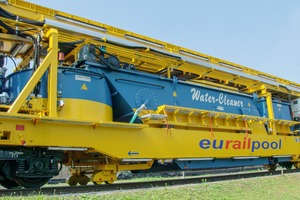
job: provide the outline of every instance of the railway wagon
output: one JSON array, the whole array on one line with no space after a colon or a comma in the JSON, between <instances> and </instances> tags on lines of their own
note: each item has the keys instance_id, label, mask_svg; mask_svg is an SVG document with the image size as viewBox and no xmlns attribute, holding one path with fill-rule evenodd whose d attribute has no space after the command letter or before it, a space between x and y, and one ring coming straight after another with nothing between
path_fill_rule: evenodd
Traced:
<instances>
[{"instance_id":1,"label":"railway wagon","mask_svg":"<svg viewBox=\"0 0 300 200\"><path fill-rule=\"evenodd\" d=\"M300 167L300 145L299 126L300 84L230 62L158 40L87 19L20 0L0 1L0 184L7 188L30 187L41 187L60 172L62 164L68 166L71 174L67 181L71 186L84 185L91 181L95 184L107 183L111 184L117 179L116 172L128 170L135 172L142 171L183 170L264 165L270 170L274 170L279 165L289 169ZM19 58L20 62L6 66L3 60ZM6 67L15 68L13 73L6 75Z\"/></svg>"}]
</instances>

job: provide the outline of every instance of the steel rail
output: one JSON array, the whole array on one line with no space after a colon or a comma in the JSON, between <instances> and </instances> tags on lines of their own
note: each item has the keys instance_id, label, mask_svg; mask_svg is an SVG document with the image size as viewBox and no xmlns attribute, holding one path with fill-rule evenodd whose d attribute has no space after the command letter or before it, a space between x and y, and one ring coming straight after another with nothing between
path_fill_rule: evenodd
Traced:
<instances>
[{"instance_id":1,"label":"steel rail","mask_svg":"<svg viewBox=\"0 0 300 200\"><path fill-rule=\"evenodd\" d=\"M89 193L111 191L138 189L149 188L170 186L190 184L197 184L209 182L213 182L230 180L250 178L257 177L270 176L283 174L296 173L300 173L300 169L294 169L292 170L280 170L273 172L263 171L257 172L237 173L229 174L207 175L203 176L191 177L172 179L168 179L155 181L135 182L118 183L112 184L92 185L72 187L68 186L53 187L53 186L48 187L44 187L37 189L0 189L0 198L6 196L23 196L46 195L63 195L79 193Z\"/></svg>"}]
</instances>

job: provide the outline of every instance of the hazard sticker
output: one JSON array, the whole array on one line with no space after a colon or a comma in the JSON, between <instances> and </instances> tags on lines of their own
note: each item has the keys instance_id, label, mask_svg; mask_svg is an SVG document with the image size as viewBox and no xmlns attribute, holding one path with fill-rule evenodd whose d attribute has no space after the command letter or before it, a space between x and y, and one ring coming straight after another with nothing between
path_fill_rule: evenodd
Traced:
<instances>
[{"instance_id":1,"label":"hazard sticker","mask_svg":"<svg viewBox=\"0 0 300 200\"><path fill-rule=\"evenodd\" d=\"M87 84L82 84L82 85L81 89L84 90L88 90L87 86L85 85Z\"/></svg>"}]
</instances>

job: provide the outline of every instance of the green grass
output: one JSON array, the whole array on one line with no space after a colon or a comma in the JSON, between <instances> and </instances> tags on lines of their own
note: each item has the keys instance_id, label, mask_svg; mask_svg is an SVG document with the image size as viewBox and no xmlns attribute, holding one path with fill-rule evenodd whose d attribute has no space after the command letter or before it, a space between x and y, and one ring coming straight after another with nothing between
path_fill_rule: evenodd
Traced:
<instances>
[{"instance_id":1,"label":"green grass","mask_svg":"<svg viewBox=\"0 0 300 200\"><path fill-rule=\"evenodd\" d=\"M93 200L102 199L109 200L114 199L127 200L136 199L140 200L163 199L167 200L180 199L212 199L220 200L218 199L227 200L253 200L265 200L283 200L300 199L300 174L283 175L270 177L264 177L229 181L180 186L167 187L122 191L118 191L103 193L71 195L72 196L44 196L18 197L6 197L3 199L32 199L36 200L53 199L95 199Z\"/></svg>"}]
</instances>

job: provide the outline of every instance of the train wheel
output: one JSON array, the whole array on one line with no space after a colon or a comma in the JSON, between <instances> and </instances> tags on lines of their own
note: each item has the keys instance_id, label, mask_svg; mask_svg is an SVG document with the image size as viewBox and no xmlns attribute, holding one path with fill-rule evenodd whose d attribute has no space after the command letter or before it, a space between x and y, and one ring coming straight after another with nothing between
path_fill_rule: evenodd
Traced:
<instances>
[{"instance_id":1,"label":"train wheel","mask_svg":"<svg viewBox=\"0 0 300 200\"><path fill-rule=\"evenodd\" d=\"M22 187L15 181L12 181L7 179L3 180L1 180L0 183L2 186L8 189L17 189Z\"/></svg>"},{"instance_id":2,"label":"train wheel","mask_svg":"<svg viewBox=\"0 0 300 200\"><path fill-rule=\"evenodd\" d=\"M276 165L274 164L269 164L271 165L267 165L267 169L270 173L274 173L276 169Z\"/></svg>"},{"instance_id":3,"label":"train wheel","mask_svg":"<svg viewBox=\"0 0 300 200\"><path fill-rule=\"evenodd\" d=\"M70 175L70 176L66 178L66 183L67 183L71 186L76 186L78 183L78 178L76 174L72 174L74 175Z\"/></svg>"},{"instance_id":4,"label":"train wheel","mask_svg":"<svg viewBox=\"0 0 300 200\"><path fill-rule=\"evenodd\" d=\"M292 162L286 162L288 163L284 163L284 165L283 165L286 169L290 170L292 168L293 164Z\"/></svg>"},{"instance_id":5,"label":"train wheel","mask_svg":"<svg viewBox=\"0 0 300 200\"><path fill-rule=\"evenodd\" d=\"M113 184L114 182L114 180L110 181L105 181L105 184Z\"/></svg>"},{"instance_id":6,"label":"train wheel","mask_svg":"<svg viewBox=\"0 0 300 200\"><path fill-rule=\"evenodd\" d=\"M14 180L14 179L12 174L10 170L10 163L6 163L6 161L0 161L0 175L2 176L3 180L0 180L0 185L8 189L17 189L22 187ZM11 178L8 178L9 177Z\"/></svg>"},{"instance_id":7,"label":"train wheel","mask_svg":"<svg viewBox=\"0 0 300 200\"><path fill-rule=\"evenodd\" d=\"M39 188L46 184L50 179L50 177L46 177L30 178L20 177L16 177L16 182L20 184L22 187L29 188Z\"/></svg>"},{"instance_id":8,"label":"train wheel","mask_svg":"<svg viewBox=\"0 0 300 200\"><path fill-rule=\"evenodd\" d=\"M85 176L86 175L82 175L78 177L78 183L82 186L83 186L87 185L89 181L89 177Z\"/></svg>"},{"instance_id":9,"label":"train wheel","mask_svg":"<svg viewBox=\"0 0 300 200\"><path fill-rule=\"evenodd\" d=\"M115 171L107 170L105 171L101 171L97 172L91 176L91 181L96 185L102 184L104 182L108 184L112 184L117 178L116 175L117 174L113 172Z\"/></svg>"},{"instance_id":10,"label":"train wheel","mask_svg":"<svg viewBox=\"0 0 300 200\"><path fill-rule=\"evenodd\" d=\"M96 181L98 182L94 181L93 180L93 184L96 185L100 185L104 182L100 181Z\"/></svg>"}]
</instances>

